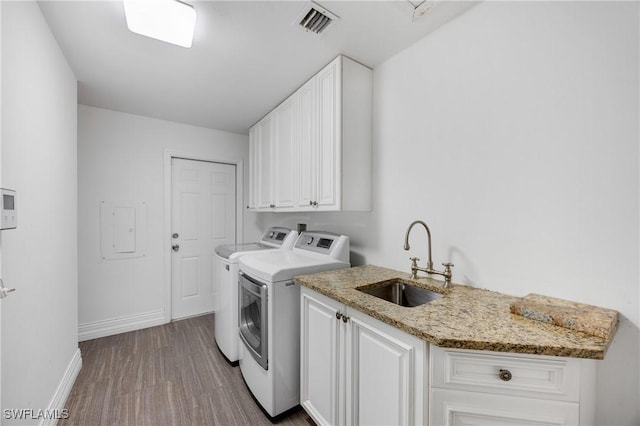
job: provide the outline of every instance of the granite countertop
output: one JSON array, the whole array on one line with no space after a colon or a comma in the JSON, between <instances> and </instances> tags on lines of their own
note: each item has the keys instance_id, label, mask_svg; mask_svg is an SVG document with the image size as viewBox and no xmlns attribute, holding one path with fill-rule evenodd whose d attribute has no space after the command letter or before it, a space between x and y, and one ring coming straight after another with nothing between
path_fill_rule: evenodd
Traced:
<instances>
[{"instance_id":1,"label":"granite countertop","mask_svg":"<svg viewBox=\"0 0 640 426\"><path fill-rule=\"evenodd\" d=\"M603 359L615 332L615 328L608 337L600 337L523 317L510 312L510 304L517 302L520 298L496 292L455 284L448 289L444 289L441 281L421 277L410 281L410 274L377 266L369 265L296 277L294 281L299 285L304 286L435 345L442 347L596 359ZM359 291L355 288L395 278L401 278L421 287L444 294L444 297L417 307L402 307Z\"/></svg>"}]
</instances>

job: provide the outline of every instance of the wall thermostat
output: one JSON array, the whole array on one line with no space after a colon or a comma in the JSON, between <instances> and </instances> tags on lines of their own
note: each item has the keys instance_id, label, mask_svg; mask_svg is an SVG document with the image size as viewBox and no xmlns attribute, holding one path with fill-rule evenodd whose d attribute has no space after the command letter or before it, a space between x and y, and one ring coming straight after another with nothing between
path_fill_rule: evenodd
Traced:
<instances>
[{"instance_id":1,"label":"wall thermostat","mask_svg":"<svg viewBox=\"0 0 640 426\"><path fill-rule=\"evenodd\" d=\"M17 214L16 191L0 188L0 230L11 229L15 229L17 226Z\"/></svg>"}]
</instances>

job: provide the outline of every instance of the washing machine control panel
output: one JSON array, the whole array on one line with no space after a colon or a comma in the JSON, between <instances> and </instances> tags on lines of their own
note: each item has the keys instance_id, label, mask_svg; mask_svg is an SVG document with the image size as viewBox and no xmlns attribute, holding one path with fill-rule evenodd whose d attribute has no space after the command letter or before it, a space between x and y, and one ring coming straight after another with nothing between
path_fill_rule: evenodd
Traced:
<instances>
[{"instance_id":1,"label":"washing machine control panel","mask_svg":"<svg viewBox=\"0 0 640 426\"><path fill-rule=\"evenodd\" d=\"M283 242L286 238L293 230L287 228L281 227L271 227L262 237L261 241L278 245L282 245Z\"/></svg>"},{"instance_id":2,"label":"washing machine control panel","mask_svg":"<svg viewBox=\"0 0 640 426\"><path fill-rule=\"evenodd\" d=\"M340 237L340 235L328 232L320 231L303 231L300 235L295 245L295 248L302 249L325 254L329 254L334 247L336 242Z\"/></svg>"}]
</instances>

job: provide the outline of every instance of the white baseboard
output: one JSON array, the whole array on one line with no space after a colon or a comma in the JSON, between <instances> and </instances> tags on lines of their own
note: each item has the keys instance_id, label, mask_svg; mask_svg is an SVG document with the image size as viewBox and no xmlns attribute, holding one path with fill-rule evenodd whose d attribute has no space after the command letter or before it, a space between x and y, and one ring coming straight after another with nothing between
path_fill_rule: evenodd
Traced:
<instances>
[{"instance_id":1,"label":"white baseboard","mask_svg":"<svg viewBox=\"0 0 640 426\"><path fill-rule=\"evenodd\" d=\"M166 323L164 310L160 310L124 317L111 319L89 323L79 324L78 335L78 340L83 341L122 333L141 329L164 324Z\"/></svg>"},{"instance_id":2,"label":"white baseboard","mask_svg":"<svg viewBox=\"0 0 640 426\"><path fill-rule=\"evenodd\" d=\"M40 424L42 426L56 425L60 416L64 415L64 411L66 402L82 366L82 361L80 349L77 349L74 354L50 403L47 412L50 414L55 413L59 416L50 416L54 418L44 418Z\"/></svg>"}]
</instances>

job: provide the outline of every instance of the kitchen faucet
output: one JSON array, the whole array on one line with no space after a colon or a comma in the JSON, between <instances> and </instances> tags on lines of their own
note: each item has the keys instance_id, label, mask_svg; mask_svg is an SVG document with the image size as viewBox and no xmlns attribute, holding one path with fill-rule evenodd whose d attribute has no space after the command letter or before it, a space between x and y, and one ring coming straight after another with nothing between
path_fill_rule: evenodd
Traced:
<instances>
[{"instance_id":1,"label":"kitchen faucet","mask_svg":"<svg viewBox=\"0 0 640 426\"><path fill-rule=\"evenodd\" d=\"M404 250L410 250L409 239L410 233L414 225L419 224L423 225L427 233L428 241L428 259L426 268L418 268L417 261L421 260L416 257L411 257L411 279L418 279L417 272L422 271L428 274L433 274L442 275L445 279L444 288L448 288L451 283L452 273L451 269L454 265L451 263L441 263L445 267L444 271L438 271L433 269L433 264L431 250L431 233L426 223L417 219L416 221L412 222L406 232L404 246Z\"/></svg>"}]
</instances>

